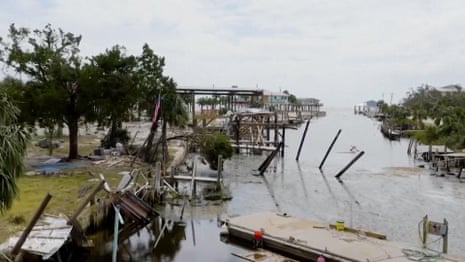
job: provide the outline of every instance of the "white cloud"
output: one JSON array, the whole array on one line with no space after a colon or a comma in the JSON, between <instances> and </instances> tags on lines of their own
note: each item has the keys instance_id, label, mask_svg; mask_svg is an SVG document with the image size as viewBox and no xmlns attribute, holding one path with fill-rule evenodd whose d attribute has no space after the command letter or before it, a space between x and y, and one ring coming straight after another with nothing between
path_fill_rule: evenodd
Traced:
<instances>
[{"instance_id":1,"label":"white cloud","mask_svg":"<svg viewBox=\"0 0 465 262\"><path fill-rule=\"evenodd\" d=\"M361 0L333 1L299 0L290 1L262 0L251 1L243 0L190 1L120 0L81 1L77 0L59 1L7 0L0 13L0 21L6 28L0 28L0 34L5 37L8 24L13 23L31 28L41 28L48 22L67 31L84 35L81 47L83 55L94 55L116 44L126 45L129 53L139 54L142 46L146 41L158 54L166 57L166 71L182 86L228 86L235 85L273 89L285 89L300 96L311 96L320 98L325 104L349 106L364 100L381 98L382 94L392 93L401 98L409 89L422 83L437 85L463 82L462 70L465 66L465 15L462 1L430 1L426 0L406 1L365 1Z\"/></svg>"}]
</instances>

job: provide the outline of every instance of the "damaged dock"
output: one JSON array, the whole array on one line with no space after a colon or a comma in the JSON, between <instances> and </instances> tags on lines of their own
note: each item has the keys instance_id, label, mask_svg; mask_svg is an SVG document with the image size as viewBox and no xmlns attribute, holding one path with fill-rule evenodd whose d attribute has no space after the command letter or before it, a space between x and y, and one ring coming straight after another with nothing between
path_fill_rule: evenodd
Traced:
<instances>
[{"instance_id":1,"label":"damaged dock","mask_svg":"<svg viewBox=\"0 0 465 262\"><path fill-rule=\"evenodd\" d=\"M348 231L338 231L327 225L314 221L293 217L288 215L265 212L226 219L224 221L230 236L245 241L249 244L253 244L259 231L261 239L261 247L291 256L300 261L317 261L318 257L323 256L326 261L360 262L375 261L390 261L394 262L409 261L433 261L423 259L434 259L434 261L465 261L464 257L454 257L426 249L412 248L404 244L372 237L364 232L355 233Z\"/></svg>"}]
</instances>

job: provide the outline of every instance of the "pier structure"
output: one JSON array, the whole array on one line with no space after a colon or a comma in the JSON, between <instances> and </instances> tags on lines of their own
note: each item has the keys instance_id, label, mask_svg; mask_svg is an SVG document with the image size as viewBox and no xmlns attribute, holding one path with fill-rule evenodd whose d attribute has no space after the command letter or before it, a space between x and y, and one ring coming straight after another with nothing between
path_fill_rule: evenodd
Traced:
<instances>
[{"instance_id":1,"label":"pier structure","mask_svg":"<svg viewBox=\"0 0 465 262\"><path fill-rule=\"evenodd\" d=\"M357 262L376 261L397 262L420 261L465 261L465 257L459 257L446 254L447 250L433 252L422 247L414 248L407 244L388 240L384 234L367 230L348 227L341 222L328 225L315 221L291 216L285 213L277 213L265 212L223 219L229 236L249 246L257 246L257 242L261 248L274 251L300 261ZM448 231L441 225L436 222L431 222L424 225L435 225L442 230L435 230L435 228L425 229L431 234L446 236Z\"/></svg>"},{"instance_id":2,"label":"pier structure","mask_svg":"<svg viewBox=\"0 0 465 262\"><path fill-rule=\"evenodd\" d=\"M310 102L305 102L308 100L304 100L304 102L299 102L298 104L284 103L279 104L275 103L264 103L263 108L273 112L277 112L281 119L284 119L293 122L301 123L313 117L318 117L325 116L325 112L320 110L323 105L315 99L314 101Z\"/></svg>"},{"instance_id":3,"label":"pier structure","mask_svg":"<svg viewBox=\"0 0 465 262\"><path fill-rule=\"evenodd\" d=\"M192 123L195 128L197 126L196 109L196 96L203 96L207 95L216 96L225 96L226 98L223 105L226 110L235 112L242 103L238 103L239 96L244 97L250 97L250 101L258 101L263 94L263 90L253 89L224 88L176 88L177 95L178 94L185 96L185 100L188 104L190 113L192 113Z\"/></svg>"},{"instance_id":4,"label":"pier structure","mask_svg":"<svg viewBox=\"0 0 465 262\"><path fill-rule=\"evenodd\" d=\"M280 143L283 144L279 153L283 156L284 155L285 135L285 130L288 128L296 129L296 124L292 123L285 119L280 118L278 112L264 112L248 113L238 113L232 116L232 121L230 121L230 134L232 138L232 146L236 149L236 153L243 151L247 153L260 153L263 151L275 151Z\"/></svg>"},{"instance_id":5,"label":"pier structure","mask_svg":"<svg viewBox=\"0 0 465 262\"><path fill-rule=\"evenodd\" d=\"M200 119L205 127L217 117L219 116L220 109L233 112L243 112L252 107L258 109L270 112L277 113L278 117L284 121L288 121L294 123L300 123L313 117L325 116L325 112L321 111L322 105L318 99L308 98L298 99L296 104L289 103L287 99L276 101L270 98L266 91L261 89L245 89L233 87L231 88L177 88L177 94L183 96L188 106L192 121L192 125L196 127ZM201 113L196 112L196 107L197 103L196 96L211 96L216 97L218 102L216 104L210 105L210 109L203 110L203 106L201 106Z\"/></svg>"}]
</instances>

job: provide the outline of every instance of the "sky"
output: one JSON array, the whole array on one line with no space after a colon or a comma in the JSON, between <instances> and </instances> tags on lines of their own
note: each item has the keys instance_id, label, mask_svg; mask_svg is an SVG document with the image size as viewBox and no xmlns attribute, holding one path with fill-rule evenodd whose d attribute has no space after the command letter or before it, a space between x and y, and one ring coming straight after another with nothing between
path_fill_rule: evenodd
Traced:
<instances>
[{"instance_id":1,"label":"sky","mask_svg":"<svg viewBox=\"0 0 465 262\"><path fill-rule=\"evenodd\" d=\"M465 2L461 0L299 0L132 0L2 0L0 11L0 36L5 37L10 24L31 29L41 29L47 24L83 36L80 47L82 56L91 56L99 54L117 44L125 46L129 55L140 55L144 43L148 43L155 52L166 59L165 73L174 79L179 87L228 88L234 85L240 88L269 90L276 92L284 89L299 97L312 97L320 99L325 106L349 106L372 99L398 103L411 90L425 83L438 87L450 84L463 84L465 79Z\"/></svg>"}]
</instances>

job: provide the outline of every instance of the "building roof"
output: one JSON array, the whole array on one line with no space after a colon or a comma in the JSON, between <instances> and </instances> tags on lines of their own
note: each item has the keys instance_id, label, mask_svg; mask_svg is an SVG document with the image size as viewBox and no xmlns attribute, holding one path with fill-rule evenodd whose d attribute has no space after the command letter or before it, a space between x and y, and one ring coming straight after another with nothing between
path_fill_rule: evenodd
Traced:
<instances>
[{"instance_id":1,"label":"building roof","mask_svg":"<svg viewBox=\"0 0 465 262\"><path fill-rule=\"evenodd\" d=\"M457 84L450 84L452 85L447 85L442 87L436 88L441 92L457 92L462 90L463 89L461 85Z\"/></svg>"},{"instance_id":2,"label":"building roof","mask_svg":"<svg viewBox=\"0 0 465 262\"><path fill-rule=\"evenodd\" d=\"M263 90L263 95L266 96L286 96L286 97L290 95L280 92L275 92L267 90Z\"/></svg>"}]
</instances>

